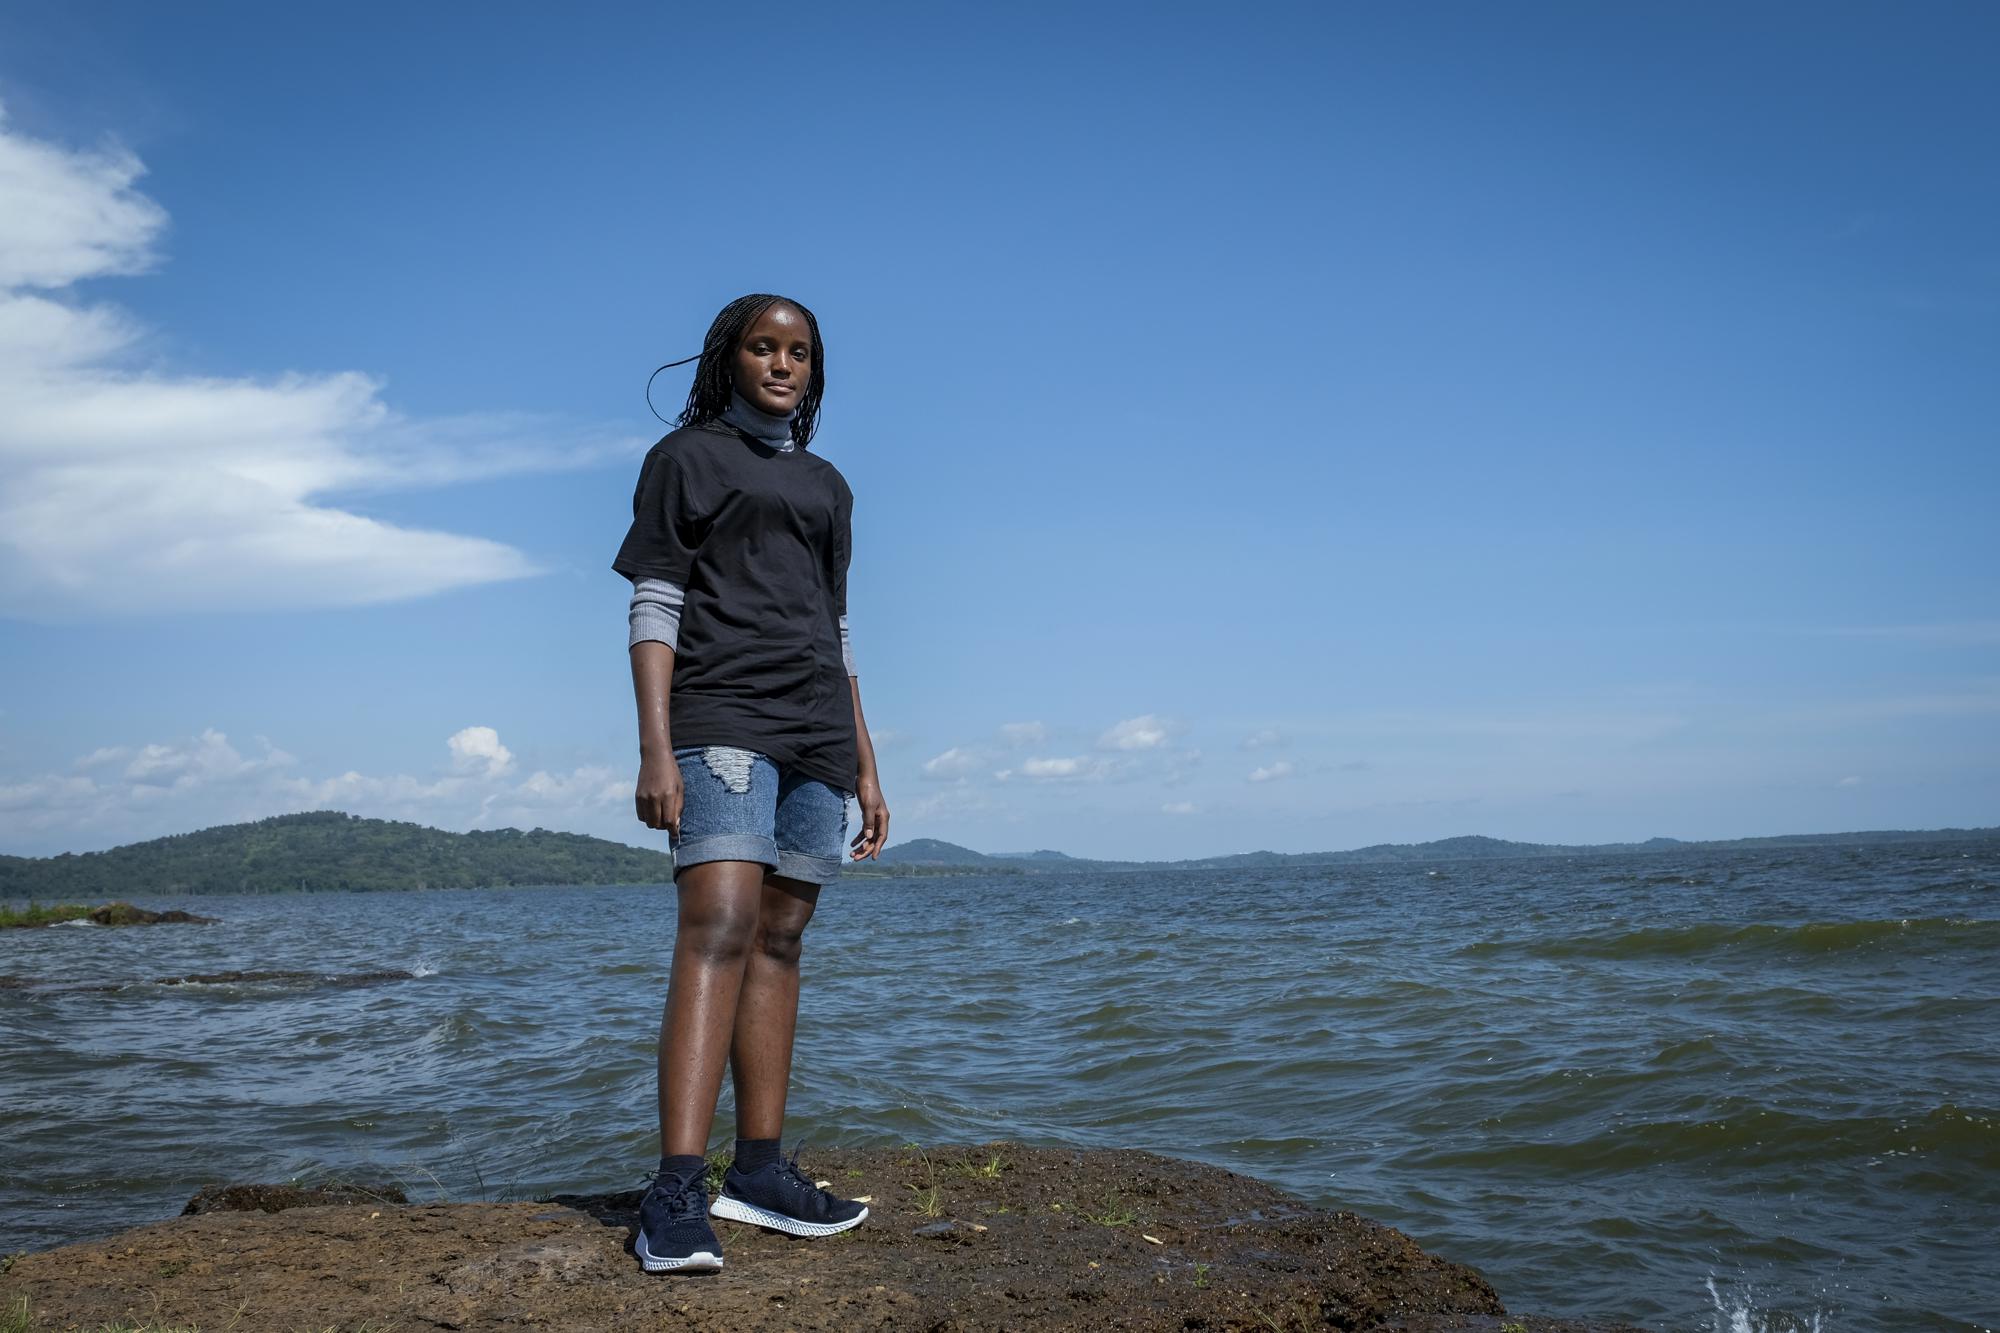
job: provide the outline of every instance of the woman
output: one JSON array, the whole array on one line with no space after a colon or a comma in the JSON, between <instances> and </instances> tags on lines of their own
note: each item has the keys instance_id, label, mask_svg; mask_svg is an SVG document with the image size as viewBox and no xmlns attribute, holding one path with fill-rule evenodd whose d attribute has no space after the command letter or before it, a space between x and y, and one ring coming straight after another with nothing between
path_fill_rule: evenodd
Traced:
<instances>
[{"instance_id":1,"label":"woman","mask_svg":"<svg viewBox=\"0 0 2000 1333\"><path fill-rule=\"evenodd\" d=\"M848 644L845 606L852 494L836 467L808 451L824 387L823 349L815 316L799 302L761 293L731 302L712 323L680 424L646 455L635 494L633 522L613 566L632 581L630 655L639 719L641 765L635 800L640 821L667 830L675 859L679 925L659 1046L660 1167L642 1201L635 1250L647 1272L716 1271L723 1262L709 1213L809 1237L858 1226L868 1209L818 1188L779 1152L798 1001L800 940L823 885L838 877L850 796L858 800L862 827L847 848L855 859L878 857L889 827ZM738 1132L734 1159L710 1208L704 1157L726 1060L733 1072Z\"/></svg>"}]
</instances>

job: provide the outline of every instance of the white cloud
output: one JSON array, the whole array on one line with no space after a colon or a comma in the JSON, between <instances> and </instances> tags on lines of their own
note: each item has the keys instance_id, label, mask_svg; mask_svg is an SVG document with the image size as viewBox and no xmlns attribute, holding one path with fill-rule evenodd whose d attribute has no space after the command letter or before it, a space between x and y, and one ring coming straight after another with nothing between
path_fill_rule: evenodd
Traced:
<instances>
[{"instance_id":1,"label":"white cloud","mask_svg":"<svg viewBox=\"0 0 2000 1333\"><path fill-rule=\"evenodd\" d=\"M1250 773L1247 780L1254 783L1260 783L1278 780L1291 776L1295 770L1289 761L1279 760L1270 765L1257 768Z\"/></svg>"},{"instance_id":2,"label":"white cloud","mask_svg":"<svg viewBox=\"0 0 2000 1333\"><path fill-rule=\"evenodd\" d=\"M995 776L1004 781L1014 775L1040 782L1082 781L1097 781L1109 776L1113 766L1105 760L1088 756L1060 756L1056 757L1038 757L1025 759L1015 768L998 772Z\"/></svg>"},{"instance_id":3,"label":"white cloud","mask_svg":"<svg viewBox=\"0 0 2000 1333\"><path fill-rule=\"evenodd\" d=\"M1170 724L1154 715L1148 714L1121 721L1105 731L1097 742L1099 748L1129 751L1152 749L1165 745L1169 738Z\"/></svg>"},{"instance_id":4,"label":"white cloud","mask_svg":"<svg viewBox=\"0 0 2000 1333\"><path fill-rule=\"evenodd\" d=\"M482 772L487 776L502 776L513 770L514 762L512 754L500 740L496 729L485 726L468 726L448 738L447 745L452 754L455 769L462 773Z\"/></svg>"},{"instance_id":5,"label":"white cloud","mask_svg":"<svg viewBox=\"0 0 2000 1333\"><path fill-rule=\"evenodd\" d=\"M630 815L634 776L604 764L586 763L564 772L541 769L517 779L514 756L492 727L465 727L444 742L449 771L429 775L367 774L352 770L320 778L302 773L298 759L260 736L255 753L245 754L216 728L180 741L99 748L71 765L71 770L0 785L0 809L12 853L96 848L213 825L303 810L338 809L357 815L408 820L446 828L596 825L590 831L610 836L634 831L615 816Z\"/></svg>"},{"instance_id":6,"label":"white cloud","mask_svg":"<svg viewBox=\"0 0 2000 1333\"><path fill-rule=\"evenodd\" d=\"M70 289L82 280L144 272L151 264L166 214L134 187L143 166L124 149L72 150L13 131L0 110L0 389L0 613L56 618L90 614L367 604L538 573L523 552L486 538L397 526L325 503L328 495L435 485L476 477L577 465L630 453L640 442L586 438L573 428L517 414L421 419L402 416L381 401L379 381L357 372L290 374L264 379L177 375L128 364L145 330L113 307L85 304Z\"/></svg>"},{"instance_id":7,"label":"white cloud","mask_svg":"<svg viewBox=\"0 0 2000 1333\"><path fill-rule=\"evenodd\" d=\"M978 766L979 760L974 753L963 747L953 747L923 763L922 768L925 777L944 780L961 779Z\"/></svg>"},{"instance_id":8,"label":"white cloud","mask_svg":"<svg viewBox=\"0 0 2000 1333\"><path fill-rule=\"evenodd\" d=\"M1241 743L1243 749L1256 749L1283 744L1284 736L1277 728L1263 728L1247 735Z\"/></svg>"},{"instance_id":9,"label":"white cloud","mask_svg":"<svg viewBox=\"0 0 2000 1333\"><path fill-rule=\"evenodd\" d=\"M1161 807L1162 812L1171 815L1192 815L1198 813L1198 806L1189 800L1164 803Z\"/></svg>"},{"instance_id":10,"label":"white cloud","mask_svg":"<svg viewBox=\"0 0 2000 1333\"><path fill-rule=\"evenodd\" d=\"M1046 743L1049 729L1039 720L1004 724L999 729L1002 741L1011 746L1025 746Z\"/></svg>"},{"instance_id":11,"label":"white cloud","mask_svg":"<svg viewBox=\"0 0 2000 1333\"><path fill-rule=\"evenodd\" d=\"M73 766L81 771L125 762L132 754L130 747L116 746L112 747L101 747L77 759Z\"/></svg>"},{"instance_id":12,"label":"white cloud","mask_svg":"<svg viewBox=\"0 0 2000 1333\"><path fill-rule=\"evenodd\" d=\"M1861 785L1863 780L1860 776L1851 776L1842 777L1837 785L1844 787L1853 787Z\"/></svg>"},{"instance_id":13,"label":"white cloud","mask_svg":"<svg viewBox=\"0 0 2000 1333\"><path fill-rule=\"evenodd\" d=\"M150 786L181 786L235 780L258 773L276 771L294 762L293 757L264 741L264 755L247 760L228 740L225 734L210 728L189 742L173 744L149 744L138 748L126 764L122 775L132 783Z\"/></svg>"},{"instance_id":14,"label":"white cloud","mask_svg":"<svg viewBox=\"0 0 2000 1333\"><path fill-rule=\"evenodd\" d=\"M582 765L562 775L538 770L517 784L489 792L482 798L478 814L471 821L472 826L488 828L541 826L546 822L567 821L600 809L630 807L634 790L634 774L618 772L606 765Z\"/></svg>"},{"instance_id":15,"label":"white cloud","mask_svg":"<svg viewBox=\"0 0 2000 1333\"><path fill-rule=\"evenodd\" d=\"M152 242L167 221L163 209L131 188L144 169L129 151L113 146L94 151L69 151L10 132L0 107L0 196L9 200L9 207L0 214L0 288L60 288L85 277L143 272L152 262Z\"/></svg>"}]
</instances>

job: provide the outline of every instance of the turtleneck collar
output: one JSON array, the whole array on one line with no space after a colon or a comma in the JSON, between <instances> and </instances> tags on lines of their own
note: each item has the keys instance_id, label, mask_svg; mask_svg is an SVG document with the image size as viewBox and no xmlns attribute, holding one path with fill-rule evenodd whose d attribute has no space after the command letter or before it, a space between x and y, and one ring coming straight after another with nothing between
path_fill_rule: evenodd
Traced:
<instances>
[{"instance_id":1,"label":"turtleneck collar","mask_svg":"<svg viewBox=\"0 0 2000 1333\"><path fill-rule=\"evenodd\" d=\"M791 424L795 411L780 415L774 415L763 411L751 404L739 393L732 388L730 406L720 415L723 421L740 429L777 450L788 451L796 447L791 435Z\"/></svg>"}]
</instances>

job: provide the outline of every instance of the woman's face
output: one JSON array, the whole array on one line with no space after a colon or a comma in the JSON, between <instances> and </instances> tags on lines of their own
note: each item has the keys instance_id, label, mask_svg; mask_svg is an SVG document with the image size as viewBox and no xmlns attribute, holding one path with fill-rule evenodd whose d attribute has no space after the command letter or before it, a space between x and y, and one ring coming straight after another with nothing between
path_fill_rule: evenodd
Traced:
<instances>
[{"instance_id":1,"label":"woman's face","mask_svg":"<svg viewBox=\"0 0 2000 1333\"><path fill-rule=\"evenodd\" d=\"M763 312L746 332L737 349L734 366L734 388L751 405L772 415L785 416L793 411L811 382L812 332L800 311L780 301Z\"/></svg>"}]
</instances>

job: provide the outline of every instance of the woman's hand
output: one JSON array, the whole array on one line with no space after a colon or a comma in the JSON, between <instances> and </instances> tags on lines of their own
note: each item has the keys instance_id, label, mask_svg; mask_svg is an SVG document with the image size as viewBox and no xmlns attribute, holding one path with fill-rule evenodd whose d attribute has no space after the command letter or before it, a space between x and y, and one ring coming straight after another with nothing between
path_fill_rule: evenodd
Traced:
<instances>
[{"instance_id":1,"label":"woman's hand","mask_svg":"<svg viewBox=\"0 0 2000 1333\"><path fill-rule=\"evenodd\" d=\"M889 821L889 813L878 782L873 775L864 775L858 778L856 794L861 814L861 829L851 842L851 858L857 861L866 858L879 859L879 853L886 844Z\"/></svg>"},{"instance_id":2,"label":"woman's hand","mask_svg":"<svg viewBox=\"0 0 2000 1333\"><path fill-rule=\"evenodd\" d=\"M635 794L636 813L639 820L651 828L668 830L673 837L678 838L684 791L679 765L670 752L662 756L643 756Z\"/></svg>"}]
</instances>

